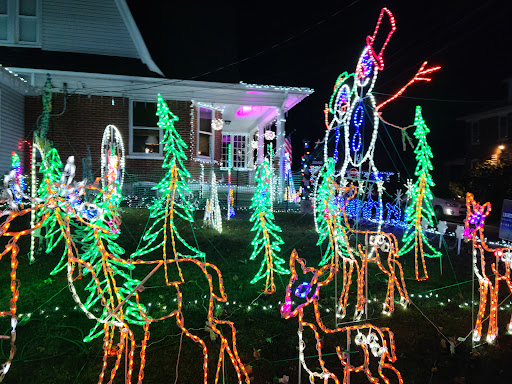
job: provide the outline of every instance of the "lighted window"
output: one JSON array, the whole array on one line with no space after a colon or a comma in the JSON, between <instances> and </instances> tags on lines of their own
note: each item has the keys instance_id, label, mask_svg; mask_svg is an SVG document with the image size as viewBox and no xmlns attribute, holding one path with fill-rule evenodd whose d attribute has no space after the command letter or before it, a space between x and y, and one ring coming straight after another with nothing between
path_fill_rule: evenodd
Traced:
<instances>
[{"instance_id":1,"label":"lighted window","mask_svg":"<svg viewBox=\"0 0 512 384\"><path fill-rule=\"evenodd\" d=\"M199 117L198 138L197 155L210 158L213 151L213 141L214 137L212 127L213 111L210 109L200 107L199 112Z\"/></svg>"},{"instance_id":2,"label":"lighted window","mask_svg":"<svg viewBox=\"0 0 512 384\"><path fill-rule=\"evenodd\" d=\"M130 154L148 156L162 156L162 146L159 144L162 139L162 130L158 126L158 116L156 116L156 103L146 102L132 101L130 111L131 111L130 122Z\"/></svg>"},{"instance_id":3,"label":"lighted window","mask_svg":"<svg viewBox=\"0 0 512 384\"><path fill-rule=\"evenodd\" d=\"M499 139L504 139L508 138L508 120L507 116L502 116L500 117L499 118Z\"/></svg>"},{"instance_id":4,"label":"lighted window","mask_svg":"<svg viewBox=\"0 0 512 384\"><path fill-rule=\"evenodd\" d=\"M480 128L478 120L477 122L472 122L471 127L471 143L474 145L480 144Z\"/></svg>"},{"instance_id":5,"label":"lighted window","mask_svg":"<svg viewBox=\"0 0 512 384\"><path fill-rule=\"evenodd\" d=\"M222 135L222 167L228 167L229 163L229 158L230 154L229 150L231 147L232 165L233 168L245 168L246 166L247 149L248 141L248 136L244 135Z\"/></svg>"},{"instance_id":6,"label":"lighted window","mask_svg":"<svg viewBox=\"0 0 512 384\"><path fill-rule=\"evenodd\" d=\"M40 32L41 26L41 0L0 0L0 44L7 45L15 45L40 46L41 42Z\"/></svg>"}]
</instances>

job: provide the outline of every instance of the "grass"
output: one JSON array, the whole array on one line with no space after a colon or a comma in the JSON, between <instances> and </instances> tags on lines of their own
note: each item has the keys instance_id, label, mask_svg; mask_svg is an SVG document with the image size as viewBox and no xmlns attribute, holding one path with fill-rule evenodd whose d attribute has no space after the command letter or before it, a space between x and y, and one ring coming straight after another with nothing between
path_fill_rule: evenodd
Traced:
<instances>
[{"instance_id":1,"label":"grass","mask_svg":"<svg viewBox=\"0 0 512 384\"><path fill-rule=\"evenodd\" d=\"M389 326L394 333L398 360L394 365L402 373L405 383L507 383L511 375L512 337L504 334L511 310L499 311L499 338L493 345L482 345L471 355L471 337L467 337L472 328L472 277L470 248L465 244L459 257L454 250L444 250L442 275L438 259L427 260L430 280L418 283L414 278L414 259L409 254L401 258L413 304L406 309L398 307L390 317L380 314L387 286L384 277L372 264L369 270L369 319L375 326ZM259 268L260 260L250 261L252 233L248 212L239 212L231 221L224 221L222 235L212 229L201 227L202 212L196 212L196 224L178 223L178 230L185 239L206 253L208 261L217 265L222 272L229 302L215 308L218 318L235 322L238 348L243 364L252 366L252 382L258 384L274 383L284 375L288 375L291 383L298 383L298 358L297 319L281 319L279 308L289 276L276 276L277 292L270 296L260 295L265 281L253 285L248 284ZM94 324L76 306L67 287L67 279L64 271L48 280L50 272L59 260L61 248L49 254L38 254L36 262L29 265L27 253L29 248L28 239L21 238L18 274L21 283L18 309L21 314L16 343L17 349L13 364L4 381L8 383L97 383L102 363L102 337L85 344L82 340ZM151 325L144 383L202 383L202 353L200 347L181 333L174 319ZM210 355L210 375L214 374L219 346L218 340L211 340L209 332L205 329L207 282L200 270L193 266L184 270L187 282L182 286L186 326L206 341ZM282 256L288 260L293 248L312 266L318 266L322 251L316 244L317 237L311 215L277 213L276 222L283 230ZM174 303L175 291L166 286L160 270L146 284L141 297L152 316L164 314ZM136 250L148 220L148 210L124 208L120 244L128 254ZM327 368L343 377L340 361L332 353L336 345L343 345L343 335L327 335L324 339L324 351ZM321 310L328 325L334 326L333 306L336 293L332 285L322 290ZM5 284L0 289L0 305L7 309L9 294L8 276L9 270L8 260L4 259L0 266L0 271L5 277ZM307 362L312 369L319 370L313 338L305 332ZM225 362L225 383L236 383L233 368ZM1 358L5 361L10 347L6 341L0 341ZM8 334L11 322L4 317L0 322L0 332ZM137 342L136 357L140 351L141 327L133 326ZM363 373L351 375L351 383L368 382ZM124 383L124 368L122 364L114 383ZM451 356L448 343L442 335L456 343L455 353ZM353 344L350 355L354 362L361 357ZM149 269L139 268L133 274L142 279ZM499 299L509 304L508 292L503 289ZM309 381L302 369L302 383ZM27 223L19 222L15 225L21 229ZM104 382L108 382L109 369Z\"/></svg>"}]
</instances>

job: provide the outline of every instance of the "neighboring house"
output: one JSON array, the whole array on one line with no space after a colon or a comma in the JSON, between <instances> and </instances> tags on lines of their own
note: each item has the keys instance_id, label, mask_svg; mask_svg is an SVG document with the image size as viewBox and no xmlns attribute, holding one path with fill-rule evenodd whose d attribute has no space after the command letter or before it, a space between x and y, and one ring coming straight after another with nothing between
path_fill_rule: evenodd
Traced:
<instances>
[{"instance_id":1,"label":"neighboring house","mask_svg":"<svg viewBox=\"0 0 512 384\"><path fill-rule=\"evenodd\" d=\"M512 118L512 104L505 106L492 109L486 111L465 116L458 119L459 121L463 121L465 130L464 141L465 151L464 166L465 170L473 168L479 163L490 160L496 163L512 160L511 134Z\"/></svg>"},{"instance_id":2,"label":"neighboring house","mask_svg":"<svg viewBox=\"0 0 512 384\"><path fill-rule=\"evenodd\" d=\"M42 110L41 95L35 90L42 88L49 74L53 85L52 113L48 134L65 162L68 155L76 156L77 174L81 176L81 159L87 156L88 146L92 155L95 176L99 176L101 139L104 128L110 123L118 126L124 141L127 155L126 172L136 180L154 181L161 174L162 148L158 143L163 134L156 124L156 94L160 92L167 101L171 111L179 117L176 127L188 146L188 169L199 168L200 164L213 164L216 168L225 169L231 148L234 169L238 171L240 181L250 182L256 165L264 159L267 142L264 138L264 131L271 128L275 133L276 162L279 166L281 181L284 174L284 158L283 153L285 114L314 91L304 88L167 79L152 59L125 0L7 0L0 3L0 62L22 80L5 71L0 74L1 107L0 172L9 170L10 151L16 149L16 142L24 137L31 138ZM8 77L20 84L7 88L1 76ZM8 140L3 141L7 124L11 133ZM212 129L222 122L222 130Z\"/></svg>"}]
</instances>

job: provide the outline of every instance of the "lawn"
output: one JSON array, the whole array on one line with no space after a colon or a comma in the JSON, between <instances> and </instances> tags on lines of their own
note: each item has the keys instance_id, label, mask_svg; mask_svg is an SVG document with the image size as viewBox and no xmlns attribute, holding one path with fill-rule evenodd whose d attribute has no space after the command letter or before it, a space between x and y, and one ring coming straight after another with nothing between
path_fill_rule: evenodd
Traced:
<instances>
[{"instance_id":1,"label":"lawn","mask_svg":"<svg viewBox=\"0 0 512 384\"><path fill-rule=\"evenodd\" d=\"M414 280L414 260L412 254L401 257L412 302L406 310L400 306L389 316L380 314L388 283L375 265L370 265L368 274L369 322L380 327L389 327L394 334L398 359L394 365L401 373L405 383L508 383L512 374L512 337L505 333L510 314L508 290L502 289L499 317L499 337L493 345L482 344L472 352L471 336L472 322L473 273L471 267L471 248L463 243L461 255L457 255L456 250L443 249L442 273L438 259L427 260L430 279L421 283ZM250 261L252 235L248 212L239 212L232 220L224 221L221 235L211 228L202 228L203 211L196 211L194 225L178 221L178 230L187 241L206 253L206 260L221 269L228 302L216 306L215 315L220 319L233 321L237 330L237 345L241 360L251 373L253 384L277 383L284 375L289 376L289 383L298 383L298 324L296 318L282 319L279 308L284 298L289 275L276 276L277 292L269 296L262 295L264 280L252 285L248 283L258 270L261 259ZM50 254L38 253L33 264L28 261L29 240L21 238L18 277L20 281L19 320L14 361L4 381L8 383L97 383L102 364L102 336L86 344L83 339L94 325L77 307L68 288L65 271L49 276L63 250L58 248ZM150 325L144 383L202 383L202 348L180 332L173 318ZM220 343L205 326L208 284L203 273L194 264L182 268L187 281L182 287L186 327L204 340L209 351L210 379L213 383ZM281 256L288 261L293 248L311 266L317 266L321 256L312 216L293 213L276 213L276 222L282 229L283 246ZM176 291L165 284L163 271L159 271L144 284L145 289L140 295L151 316L157 317L168 313L175 306ZM148 222L148 210L123 207L120 243L128 255L136 249ZM326 367L342 378L343 369L335 353L335 345L343 345L345 335L327 335L323 341ZM321 290L320 310L327 326L335 326L334 305L338 292L330 285ZM305 331L306 359L310 368L319 370L313 336ZM7 309L9 296L9 262L3 259L0 271L5 277L5 283L0 292L0 304ZM220 382L237 383L234 369L228 359L224 365ZM132 326L137 343L134 374L137 375L142 327ZM351 383L368 382L363 372L351 375ZM139 267L132 274L141 280L151 268ZM3 362L7 359L10 344L4 340L1 346ZM0 324L0 330L7 335L11 324L5 317ZM353 344L349 353L353 362L362 357ZM114 383L124 383L124 367L122 363ZM87 282L85 277L75 285L83 288ZM302 383L308 382L306 372L302 369ZM112 363L110 363L104 382L108 382ZM21 221L14 225L19 229L28 224ZM396 382L396 375L389 373L390 382ZM473 301L479 302L477 287ZM456 345L450 353L450 342Z\"/></svg>"}]
</instances>

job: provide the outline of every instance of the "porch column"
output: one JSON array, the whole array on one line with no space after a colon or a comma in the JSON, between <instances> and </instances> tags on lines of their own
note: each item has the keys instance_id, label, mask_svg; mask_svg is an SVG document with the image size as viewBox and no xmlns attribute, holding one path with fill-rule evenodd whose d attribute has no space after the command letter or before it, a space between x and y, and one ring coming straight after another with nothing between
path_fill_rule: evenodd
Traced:
<instances>
[{"instance_id":1,"label":"porch column","mask_svg":"<svg viewBox=\"0 0 512 384\"><path fill-rule=\"evenodd\" d=\"M257 166L263 162L264 158L264 134L263 125L259 125L258 128L258 139L257 158L257 164L254 164Z\"/></svg>"},{"instance_id":2,"label":"porch column","mask_svg":"<svg viewBox=\"0 0 512 384\"><path fill-rule=\"evenodd\" d=\"M278 183L278 201L282 201L284 197L284 184L285 168L284 148L285 128L285 124L286 120L284 116L283 108L279 108L277 116L276 131L276 156L279 160Z\"/></svg>"}]
</instances>

